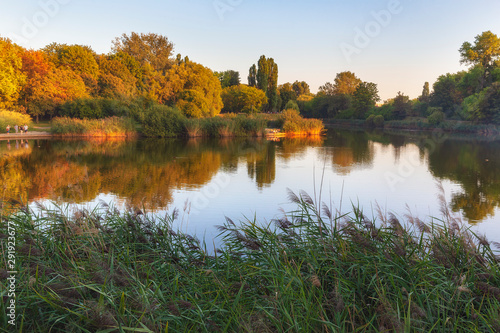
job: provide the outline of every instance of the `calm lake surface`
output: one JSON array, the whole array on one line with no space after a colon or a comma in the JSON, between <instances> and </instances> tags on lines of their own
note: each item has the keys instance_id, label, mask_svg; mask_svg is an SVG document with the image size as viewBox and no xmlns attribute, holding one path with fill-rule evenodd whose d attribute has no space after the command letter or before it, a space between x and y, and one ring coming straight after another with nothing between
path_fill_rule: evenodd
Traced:
<instances>
[{"instance_id":1,"label":"calm lake surface","mask_svg":"<svg viewBox=\"0 0 500 333\"><path fill-rule=\"evenodd\" d=\"M225 215L236 221L248 218L264 222L282 216L282 210L291 211L296 207L287 200L287 187L297 193L302 190L319 199L321 189L321 201L344 213L351 211L353 204L362 208L367 217L377 217L376 205L400 217L407 213L407 205L413 214L428 222L432 217L441 217L438 184L442 184L447 202L451 209L490 240L500 241L500 141L481 137L472 138L439 133L397 135L377 132L328 130L326 137L310 139L284 139L278 142L256 139L192 140L80 141L39 140L0 142L0 173L2 197L42 202L72 203L91 208L96 207L101 200L123 210L127 207L145 207L147 211L163 216L179 209L178 228L206 238L208 244L218 233L214 226L223 224Z\"/></svg>"}]
</instances>

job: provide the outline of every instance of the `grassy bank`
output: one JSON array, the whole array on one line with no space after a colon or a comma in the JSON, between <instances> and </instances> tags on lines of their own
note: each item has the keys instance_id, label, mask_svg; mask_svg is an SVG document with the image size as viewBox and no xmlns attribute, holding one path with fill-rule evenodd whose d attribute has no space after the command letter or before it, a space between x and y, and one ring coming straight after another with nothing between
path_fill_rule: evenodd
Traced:
<instances>
[{"instance_id":1,"label":"grassy bank","mask_svg":"<svg viewBox=\"0 0 500 333\"><path fill-rule=\"evenodd\" d=\"M208 137L212 138L229 137L257 137L265 135L265 127L270 127L279 129L289 136L309 136L322 134L324 127L322 121L315 119L303 119L296 110L286 110L278 114L262 114L248 115L224 114L216 117L195 119L187 118L177 109L171 107L156 105L147 110L140 121L143 125L142 132L145 136L152 137Z\"/></svg>"},{"instance_id":2,"label":"grassy bank","mask_svg":"<svg viewBox=\"0 0 500 333\"><path fill-rule=\"evenodd\" d=\"M311 332L392 331L396 332L461 331L493 332L500 330L500 272L497 258L485 238L478 238L460 226L445 208L445 220L434 225L410 216L404 222L391 215L378 217L378 221L368 220L359 210L339 218L324 204L320 212L307 194L296 195L290 192L289 198L297 204L297 210L268 224L250 220L237 224L229 219L219 227L223 244L215 254L207 253L201 241L171 229L176 213L163 219L153 219L136 209L123 214L105 205L94 212L80 211L68 219L66 211L43 209L38 215L25 208L15 213L3 212L1 235L5 243L8 222L15 228L16 312L16 331L63 332ZM0 325L8 331L6 280L8 267L5 252L0 260L3 303L0 307Z\"/></svg>"},{"instance_id":3,"label":"grassy bank","mask_svg":"<svg viewBox=\"0 0 500 333\"><path fill-rule=\"evenodd\" d=\"M322 121L318 119L306 119L301 117L298 111L292 109L284 110L277 118L277 120L280 124L280 129L288 136L314 136L321 135L324 130L324 126Z\"/></svg>"},{"instance_id":4,"label":"grassy bank","mask_svg":"<svg viewBox=\"0 0 500 333\"><path fill-rule=\"evenodd\" d=\"M445 120L443 122L436 124L429 123L426 118L409 118L405 120L396 120L381 122L380 128L399 130L424 131L440 130L450 132L474 134L487 135L500 135L500 127L492 124L480 124L467 121ZM351 119L347 120L343 119L329 119L324 121L328 127L349 128L360 128L375 127L365 120Z\"/></svg>"},{"instance_id":5,"label":"grassy bank","mask_svg":"<svg viewBox=\"0 0 500 333\"><path fill-rule=\"evenodd\" d=\"M91 119L91 120L62 117L60 118L54 118L51 123L51 133L58 136L69 137L124 137L136 135L135 126L131 119L127 118L112 117L101 119Z\"/></svg>"}]
</instances>

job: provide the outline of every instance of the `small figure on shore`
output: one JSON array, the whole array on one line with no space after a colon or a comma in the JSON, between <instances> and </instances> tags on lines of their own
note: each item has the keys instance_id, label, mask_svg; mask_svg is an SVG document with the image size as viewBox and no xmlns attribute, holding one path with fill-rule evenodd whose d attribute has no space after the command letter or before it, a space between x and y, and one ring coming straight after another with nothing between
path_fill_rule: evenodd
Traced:
<instances>
[{"instance_id":1,"label":"small figure on shore","mask_svg":"<svg viewBox=\"0 0 500 333\"><path fill-rule=\"evenodd\" d=\"M19 126L17 124L14 126L15 132L17 134L19 130Z\"/></svg>"},{"instance_id":2,"label":"small figure on shore","mask_svg":"<svg viewBox=\"0 0 500 333\"><path fill-rule=\"evenodd\" d=\"M28 129L28 125L26 123L24 126L24 133L27 133Z\"/></svg>"},{"instance_id":3,"label":"small figure on shore","mask_svg":"<svg viewBox=\"0 0 500 333\"><path fill-rule=\"evenodd\" d=\"M10 132L10 125L7 125L6 130L7 134L11 133Z\"/></svg>"}]
</instances>

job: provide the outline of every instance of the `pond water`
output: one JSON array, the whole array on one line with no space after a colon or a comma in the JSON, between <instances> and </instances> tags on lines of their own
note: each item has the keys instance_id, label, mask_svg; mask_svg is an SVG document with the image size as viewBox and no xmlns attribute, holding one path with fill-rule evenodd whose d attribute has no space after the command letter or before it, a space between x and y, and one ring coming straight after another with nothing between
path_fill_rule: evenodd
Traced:
<instances>
[{"instance_id":1,"label":"pond water","mask_svg":"<svg viewBox=\"0 0 500 333\"><path fill-rule=\"evenodd\" d=\"M214 226L223 224L226 216L234 220L253 219L263 222L282 216L283 211L291 211L296 207L287 200L287 187L296 193L302 191L344 213L351 211L353 205L360 207L368 217L377 217L376 206L401 217L410 209L413 214L426 221L441 216L438 183L442 186L448 206L488 239L500 241L500 141L481 137L471 138L440 133L407 133L400 135L377 132L330 130L324 138L284 139L278 142L261 139L185 140L156 140L110 141L48 140L0 141L0 193L3 199L14 198L29 202L43 202L72 203L93 208L102 200L124 210L126 206L144 208L150 212L163 216L177 208L179 212L178 228L205 238L209 244L217 232Z\"/></svg>"}]
</instances>

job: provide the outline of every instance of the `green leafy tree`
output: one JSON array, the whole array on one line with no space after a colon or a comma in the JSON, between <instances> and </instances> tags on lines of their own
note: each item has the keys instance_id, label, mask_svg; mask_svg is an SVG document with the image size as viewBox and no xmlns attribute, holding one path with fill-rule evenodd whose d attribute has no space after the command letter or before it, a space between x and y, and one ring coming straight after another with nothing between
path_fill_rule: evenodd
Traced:
<instances>
[{"instance_id":1,"label":"green leafy tree","mask_svg":"<svg viewBox=\"0 0 500 333\"><path fill-rule=\"evenodd\" d=\"M462 103L462 95L460 91L458 86L463 76L463 73L449 74L441 75L433 85L433 92L430 97L430 105L434 107L441 107L443 111L448 117L453 115L456 107Z\"/></svg>"},{"instance_id":2,"label":"green leafy tree","mask_svg":"<svg viewBox=\"0 0 500 333\"><path fill-rule=\"evenodd\" d=\"M490 87L486 88L480 93L474 96L477 96L476 100L469 101L470 107L470 119L473 120L486 123L491 123L500 124L500 83L495 81Z\"/></svg>"},{"instance_id":3,"label":"green leafy tree","mask_svg":"<svg viewBox=\"0 0 500 333\"><path fill-rule=\"evenodd\" d=\"M315 103L313 103L315 110L312 112L320 117L334 117L339 115L343 111L348 110L351 106L355 93L362 82L354 73L347 71L337 74L333 84L329 82L319 88ZM363 115L366 111L364 107L361 107L361 98L359 95L357 100L358 111Z\"/></svg>"},{"instance_id":4,"label":"green leafy tree","mask_svg":"<svg viewBox=\"0 0 500 333\"><path fill-rule=\"evenodd\" d=\"M128 54L135 58L142 65L149 64L155 70L163 74L165 74L167 70L171 68L174 62L172 57L174 48L174 45L169 41L167 37L154 33L142 34L144 33L138 34L133 32L129 35L124 34L113 42L113 51L116 53L123 52Z\"/></svg>"},{"instance_id":5,"label":"green leafy tree","mask_svg":"<svg viewBox=\"0 0 500 333\"><path fill-rule=\"evenodd\" d=\"M255 64L254 64L250 67L249 71L248 80L248 85L252 87L257 87L257 68Z\"/></svg>"},{"instance_id":6,"label":"green leafy tree","mask_svg":"<svg viewBox=\"0 0 500 333\"><path fill-rule=\"evenodd\" d=\"M334 96L335 94L335 88L333 84L329 82L326 82L325 84L319 87L319 93L323 95Z\"/></svg>"},{"instance_id":7,"label":"green leafy tree","mask_svg":"<svg viewBox=\"0 0 500 333\"><path fill-rule=\"evenodd\" d=\"M52 43L43 49L51 61L58 67L73 71L81 76L83 75L87 75L97 80L99 73L99 67L96 60L96 54L90 47L79 45L71 45Z\"/></svg>"},{"instance_id":8,"label":"green leafy tree","mask_svg":"<svg viewBox=\"0 0 500 333\"><path fill-rule=\"evenodd\" d=\"M297 102L294 100L289 100L286 104L284 108L284 110L288 110L291 109L298 111L300 111Z\"/></svg>"},{"instance_id":9,"label":"green leafy tree","mask_svg":"<svg viewBox=\"0 0 500 333\"><path fill-rule=\"evenodd\" d=\"M257 87L262 90L267 94L269 83L270 70L269 65L268 59L263 55L259 59L258 63L256 79L257 79Z\"/></svg>"},{"instance_id":10,"label":"green leafy tree","mask_svg":"<svg viewBox=\"0 0 500 333\"><path fill-rule=\"evenodd\" d=\"M250 113L261 112L263 105L267 104L267 98L264 92L258 88L252 87L245 85L238 85L225 88L222 92L222 100L224 105L223 110L224 112L243 113Z\"/></svg>"},{"instance_id":11,"label":"green leafy tree","mask_svg":"<svg viewBox=\"0 0 500 333\"><path fill-rule=\"evenodd\" d=\"M293 83L292 87L297 97L302 96L300 95L310 94L310 88L308 84L304 81L300 81L300 83L298 80Z\"/></svg>"},{"instance_id":12,"label":"green leafy tree","mask_svg":"<svg viewBox=\"0 0 500 333\"><path fill-rule=\"evenodd\" d=\"M284 109L283 108L282 106L286 105L290 100L296 100L298 96L293 88L293 85L290 83L284 83L278 87L278 90L281 101L280 109Z\"/></svg>"},{"instance_id":13,"label":"green leafy tree","mask_svg":"<svg viewBox=\"0 0 500 333\"><path fill-rule=\"evenodd\" d=\"M430 99L430 93L429 82L425 82L424 84L422 93L420 97L419 96L419 101L423 102L424 103L429 103Z\"/></svg>"},{"instance_id":14,"label":"green leafy tree","mask_svg":"<svg viewBox=\"0 0 500 333\"><path fill-rule=\"evenodd\" d=\"M485 81L485 70L480 64L471 68L467 72L463 72L463 76L458 83L458 89L460 90L461 94L464 98L479 92L482 90L485 84L484 79Z\"/></svg>"},{"instance_id":15,"label":"green leafy tree","mask_svg":"<svg viewBox=\"0 0 500 333\"><path fill-rule=\"evenodd\" d=\"M86 85L88 93L93 94L97 94L98 90L98 85L99 67L96 60L96 54L90 47L79 45L72 45L52 43L43 49L47 55L49 60L58 68L71 71L79 75Z\"/></svg>"},{"instance_id":16,"label":"green leafy tree","mask_svg":"<svg viewBox=\"0 0 500 333\"><path fill-rule=\"evenodd\" d=\"M324 86L320 87L320 91L322 91L328 95L340 95L344 94L349 95L353 95L356 90L358 86L362 81L358 78L357 78L355 74L349 71L345 71L337 74L335 79L334 84L327 82Z\"/></svg>"},{"instance_id":17,"label":"green leafy tree","mask_svg":"<svg viewBox=\"0 0 500 333\"><path fill-rule=\"evenodd\" d=\"M405 95L400 92L399 91L397 95L394 99L393 106L393 118L399 120L401 120L411 113L412 108L412 104L408 96Z\"/></svg>"},{"instance_id":18,"label":"green leafy tree","mask_svg":"<svg viewBox=\"0 0 500 333\"><path fill-rule=\"evenodd\" d=\"M481 34L476 36L474 44L465 41L459 51L460 53L460 60L461 64L473 65L477 67L479 66L484 68L483 79L480 83L480 91L486 84L490 84L492 81L490 74L494 70L496 63L500 58L500 38L495 34L490 31L486 31Z\"/></svg>"},{"instance_id":19,"label":"green leafy tree","mask_svg":"<svg viewBox=\"0 0 500 333\"><path fill-rule=\"evenodd\" d=\"M9 40L0 38L0 108L9 108L13 107L19 97L22 88L26 80L26 76L22 70L22 48L13 43Z\"/></svg>"},{"instance_id":20,"label":"green leafy tree","mask_svg":"<svg viewBox=\"0 0 500 333\"><path fill-rule=\"evenodd\" d=\"M267 58L263 55L259 58L258 64L256 78L257 87L265 92L268 99L268 103L266 107L267 111L275 110L278 106L278 84L277 86L278 78L278 65L275 63L273 58Z\"/></svg>"},{"instance_id":21,"label":"green leafy tree","mask_svg":"<svg viewBox=\"0 0 500 333\"><path fill-rule=\"evenodd\" d=\"M361 82L357 87L353 95L353 105L356 118L360 119L364 118L365 113L369 110L375 106L376 102L380 100L378 93L378 89L376 83L366 82Z\"/></svg>"},{"instance_id":22,"label":"green leafy tree","mask_svg":"<svg viewBox=\"0 0 500 333\"><path fill-rule=\"evenodd\" d=\"M120 59L108 56L101 55L97 57L100 70L98 82L99 90L99 96L107 98L117 98L132 97L137 94L137 80L124 63Z\"/></svg>"},{"instance_id":23,"label":"green leafy tree","mask_svg":"<svg viewBox=\"0 0 500 333\"><path fill-rule=\"evenodd\" d=\"M107 59L112 60L116 60L123 64L128 70L131 75L133 75L136 80L137 88L143 91L143 70L140 63L134 57L127 53L123 52L117 52L107 56Z\"/></svg>"},{"instance_id":24,"label":"green leafy tree","mask_svg":"<svg viewBox=\"0 0 500 333\"><path fill-rule=\"evenodd\" d=\"M215 74L219 79L221 83L221 85L223 89L227 87L238 85L240 84L240 76L239 72L232 70L226 70L228 71L220 72L215 72Z\"/></svg>"},{"instance_id":25,"label":"green leafy tree","mask_svg":"<svg viewBox=\"0 0 500 333\"><path fill-rule=\"evenodd\" d=\"M496 34L494 34L490 31L486 31L480 35L476 35L474 45L469 42L464 42L460 49L461 63L466 64L479 65L487 69L493 67L494 62L500 58L500 40Z\"/></svg>"}]
</instances>

